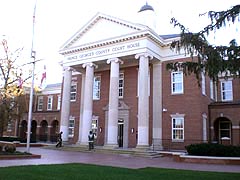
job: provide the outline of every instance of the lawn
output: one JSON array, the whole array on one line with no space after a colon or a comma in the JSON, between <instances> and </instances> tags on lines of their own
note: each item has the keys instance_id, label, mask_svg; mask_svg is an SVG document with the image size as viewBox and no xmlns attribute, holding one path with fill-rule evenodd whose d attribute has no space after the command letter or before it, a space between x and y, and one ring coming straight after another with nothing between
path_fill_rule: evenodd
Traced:
<instances>
[{"instance_id":1,"label":"lawn","mask_svg":"<svg viewBox=\"0 0 240 180\"><path fill-rule=\"evenodd\" d=\"M104 166L89 165L79 164L62 164L60 165L36 165L32 166L12 167L8 167L0 168L0 180L55 180L78 180L76 179L85 180L95 179L102 180L159 180L157 179L167 180L171 179L178 180L194 180L198 179L211 180L217 179L218 180L224 180L222 179L233 180L240 179L240 173L230 173L206 172L183 170L164 169L156 168L130 169Z\"/></svg>"}]
</instances>

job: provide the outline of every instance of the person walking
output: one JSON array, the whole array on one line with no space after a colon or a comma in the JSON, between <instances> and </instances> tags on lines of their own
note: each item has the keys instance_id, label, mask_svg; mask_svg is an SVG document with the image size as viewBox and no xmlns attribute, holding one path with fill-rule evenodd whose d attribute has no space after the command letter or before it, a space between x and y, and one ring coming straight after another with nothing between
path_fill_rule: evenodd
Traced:
<instances>
[{"instance_id":1,"label":"person walking","mask_svg":"<svg viewBox=\"0 0 240 180\"><path fill-rule=\"evenodd\" d=\"M56 146L57 147L62 147L62 136L63 132L61 131L58 135L58 140Z\"/></svg>"},{"instance_id":2,"label":"person walking","mask_svg":"<svg viewBox=\"0 0 240 180\"><path fill-rule=\"evenodd\" d=\"M88 139L89 145L89 150L90 150L94 149L94 134L91 132L93 131L89 131Z\"/></svg>"}]
</instances>

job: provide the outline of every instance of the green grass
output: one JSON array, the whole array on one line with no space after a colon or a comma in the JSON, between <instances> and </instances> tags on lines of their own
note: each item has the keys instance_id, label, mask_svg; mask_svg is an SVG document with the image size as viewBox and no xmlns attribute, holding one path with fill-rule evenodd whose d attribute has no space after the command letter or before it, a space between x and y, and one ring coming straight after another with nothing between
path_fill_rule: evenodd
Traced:
<instances>
[{"instance_id":1,"label":"green grass","mask_svg":"<svg viewBox=\"0 0 240 180\"><path fill-rule=\"evenodd\" d=\"M0 168L0 180L55 180L88 180L92 179L103 180L156 180L160 179L165 180L173 179L176 180L195 180L197 179L212 180L216 179L219 180L227 179L225 180L233 180L240 179L240 173L232 173L206 172L196 171L182 170L166 169L154 168L132 169L120 168L104 166L100 166L79 164L62 164L60 165L40 165L30 166L12 167L8 167Z\"/></svg>"}]
</instances>

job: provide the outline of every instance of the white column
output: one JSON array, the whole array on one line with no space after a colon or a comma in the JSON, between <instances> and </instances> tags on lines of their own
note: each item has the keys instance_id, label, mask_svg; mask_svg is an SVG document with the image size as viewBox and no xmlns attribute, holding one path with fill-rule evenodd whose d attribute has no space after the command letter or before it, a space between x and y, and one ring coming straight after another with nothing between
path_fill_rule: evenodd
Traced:
<instances>
[{"instance_id":1,"label":"white column","mask_svg":"<svg viewBox=\"0 0 240 180\"><path fill-rule=\"evenodd\" d=\"M85 82L85 74L82 73L81 76L82 76L81 91L81 95L80 108L80 112L79 127L79 132L78 143L81 143L81 136L82 138L81 134L82 135L81 133L83 128L82 129L83 114L84 98Z\"/></svg>"},{"instance_id":2,"label":"white column","mask_svg":"<svg viewBox=\"0 0 240 180\"><path fill-rule=\"evenodd\" d=\"M118 145L117 139L118 133L118 110L119 88L119 63L123 63L122 62L121 60L117 58L112 58L114 59L109 59L107 62L108 64L111 63L110 78L109 100L108 119L108 126L107 140L106 145L109 146L113 146L113 147Z\"/></svg>"},{"instance_id":3,"label":"white column","mask_svg":"<svg viewBox=\"0 0 240 180\"><path fill-rule=\"evenodd\" d=\"M91 129L92 118L93 98L93 88L94 72L94 68L95 64L91 63L90 63L83 64L83 67L86 68L85 85L84 91L83 110L83 117L81 121L82 125L81 124L82 129L81 134L81 140L80 144L83 145L87 145L88 143L88 136L89 132Z\"/></svg>"},{"instance_id":4,"label":"white column","mask_svg":"<svg viewBox=\"0 0 240 180\"><path fill-rule=\"evenodd\" d=\"M60 131L62 131L63 132L62 137L63 141L68 141L69 122L70 108L70 96L71 84L72 72L70 67L68 68L66 68L64 72L64 81L63 85L62 100L61 105L62 103L61 110L61 116L60 127Z\"/></svg>"},{"instance_id":5,"label":"white column","mask_svg":"<svg viewBox=\"0 0 240 180\"><path fill-rule=\"evenodd\" d=\"M159 62L153 63L153 140L153 146L154 150L162 150L162 62L158 61Z\"/></svg>"},{"instance_id":6,"label":"white column","mask_svg":"<svg viewBox=\"0 0 240 180\"><path fill-rule=\"evenodd\" d=\"M148 87L149 81L148 77L149 69L149 59L152 59L153 57L146 53L141 53L143 54L138 54L134 57L139 60L139 86L138 109L138 137L137 148L143 148L149 146L149 104Z\"/></svg>"}]
</instances>

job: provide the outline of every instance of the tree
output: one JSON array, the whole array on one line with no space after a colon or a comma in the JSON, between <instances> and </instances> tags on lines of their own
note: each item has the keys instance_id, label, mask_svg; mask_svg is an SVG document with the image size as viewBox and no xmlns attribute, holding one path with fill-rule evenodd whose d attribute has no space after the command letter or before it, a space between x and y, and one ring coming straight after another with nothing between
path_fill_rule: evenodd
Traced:
<instances>
[{"instance_id":1,"label":"tree","mask_svg":"<svg viewBox=\"0 0 240 180\"><path fill-rule=\"evenodd\" d=\"M21 105L22 100L21 96L23 95L23 92L21 87L23 82L22 77L22 73L20 67L16 65L18 64L16 62L19 57L21 53L23 48L20 48L13 52L13 53L9 50L7 42L4 38L1 43L2 48L0 52L1 55L0 60L0 92L1 90L0 99L0 136L2 136L4 131L5 131L8 124L9 123L13 123L12 121L19 118L15 118L20 115L21 110L19 107L20 103Z\"/></svg>"},{"instance_id":2,"label":"tree","mask_svg":"<svg viewBox=\"0 0 240 180\"><path fill-rule=\"evenodd\" d=\"M176 70L181 69L185 75L195 74L198 81L201 79L201 73L203 72L210 77L214 81L218 81L219 73L224 74L226 78L230 76L236 78L240 78L240 48L237 44L235 39L231 40L228 46L217 46L209 44L206 37L210 32L214 31L214 32L225 26L228 23L235 23L240 22L240 5L236 5L225 11L218 11L220 12L210 11L208 12L208 16L211 20L211 24L207 25L204 29L199 32L195 33L189 32L187 28L185 27L174 18L171 19L171 23L176 27L179 27L181 30L181 36L180 40L171 43L171 48L176 50L178 53L182 49L184 49L185 53L190 54L192 58L192 61L183 62L167 63L167 70ZM197 60L194 60L193 56L197 56Z\"/></svg>"}]
</instances>

